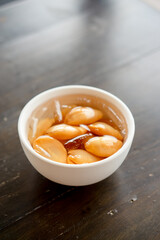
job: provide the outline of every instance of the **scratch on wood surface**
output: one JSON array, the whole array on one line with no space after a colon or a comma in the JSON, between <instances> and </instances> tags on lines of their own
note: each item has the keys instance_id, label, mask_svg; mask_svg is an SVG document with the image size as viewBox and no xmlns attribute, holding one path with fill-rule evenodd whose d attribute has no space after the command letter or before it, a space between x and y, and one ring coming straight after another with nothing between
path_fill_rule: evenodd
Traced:
<instances>
[{"instance_id":1,"label":"scratch on wood surface","mask_svg":"<svg viewBox=\"0 0 160 240\"><path fill-rule=\"evenodd\" d=\"M73 232L72 236L74 236L76 227L74 223L73 225L62 232L55 238L55 240L62 236L66 233L72 230L73 228ZM77 238L77 237L76 236L76 238Z\"/></svg>"},{"instance_id":2,"label":"scratch on wood surface","mask_svg":"<svg viewBox=\"0 0 160 240\"><path fill-rule=\"evenodd\" d=\"M5 116L3 119L4 122L7 122L8 120L7 116L6 118Z\"/></svg>"},{"instance_id":3,"label":"scratch on wood surface","mask_svg":"<svg viewBox=\"0 0 160 240\"><path fill-rule=\"evenodd\" d=\"M4 186L6 183L5 181L4 181L0 183L0 187Z\"/></svg>"},{"instance_id":4,"label":"scratch on wood surface","mask_svg":"<svg viewBox=\"0 0 160 240\"><path fill-rule=\"evenodd\" d=\"M3 195L0 197L0 199L6 198L4 197L7 197L7 194ZM1 202L0 204L2 205Z\"/></svg>"},{"instance_id":5,"label":"scratch on wood surface","mask_svg":"<svg viewBox=\"0 0 160 240\"><path fill-rule=\"evenodd\" d=\"M17 173L17 175L13 177L12 178L7 180L0 183L0 187L2 187L6 185L7 183L11 183L12 182L20 177L20 173Z\"/></svg>"}]
</instances>

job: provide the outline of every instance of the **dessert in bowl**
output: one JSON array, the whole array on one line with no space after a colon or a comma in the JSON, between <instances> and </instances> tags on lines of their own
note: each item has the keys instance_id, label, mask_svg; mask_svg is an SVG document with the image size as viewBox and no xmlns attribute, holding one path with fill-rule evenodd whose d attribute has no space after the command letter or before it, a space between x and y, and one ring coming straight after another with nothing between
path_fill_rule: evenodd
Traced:
<instances>
[{"instance_id":1,"label":"dessert in bowl","mask_svg":"<svg viewBox=\"0 0 160 240\"><path fill-rule=\"evenodd\" d=\"M37 171L47 178L55 182L66 185L77 186L93 184L108 177L118 169L126 157L133 141L135 126L133 117L127 106L119 99L110 93L100 89L87 86L75 85L54 88L41 93L29 101L23 109L20 115L18 123L18 132L22 147L29 161Z\"/></svg>"}]
</instances>

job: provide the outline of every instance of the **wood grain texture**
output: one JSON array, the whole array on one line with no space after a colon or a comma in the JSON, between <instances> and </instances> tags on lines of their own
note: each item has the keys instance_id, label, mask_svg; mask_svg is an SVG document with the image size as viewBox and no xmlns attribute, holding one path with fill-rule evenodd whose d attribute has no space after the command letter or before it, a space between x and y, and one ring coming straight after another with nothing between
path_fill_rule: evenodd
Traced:
<instances>
[{"instance_id":1,"label":"wood grain texture","mask_svg":"<svg viewBox=\"0 0 160 240\"><path fill-rule=\"evenodd\" d=\"M140 1L115 0L97 1L73 1L69 0L45 1L18 1L0 7L0 134L0 239L23 239L27 240L36 239L50 239L117 240L160 240L160 190L159 186L160 178L160 116L159 111L160 93L160 29L160 13ZM36 172L25 157L20 145L17 133L17 121L21 110L27 101L37 94L49 88L68 84L81 84L99 87L116 95L124 101L131 109L135 118L136 126L136 133L132 148L126 160L116 173L102 182L87 187L67 187L49 181ZM31 19L34 18L33 25Z\"/></svg>"}]
</instances>

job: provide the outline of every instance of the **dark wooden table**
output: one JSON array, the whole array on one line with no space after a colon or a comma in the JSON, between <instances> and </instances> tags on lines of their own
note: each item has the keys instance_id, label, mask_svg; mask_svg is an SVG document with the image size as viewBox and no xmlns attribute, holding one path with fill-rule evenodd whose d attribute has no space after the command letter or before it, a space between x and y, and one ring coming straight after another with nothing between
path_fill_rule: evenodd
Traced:
<instances>
[{"instance_id":1,"label":"dark wooden table","mask_svg":"<svg viewBox=\"0 0 160 240\"><path fill-rule=\"evenodd\" d=\"M0 5L0 239L19 240L45 239L49 240L53 239L110 240L160 240L160 235L160 12L140 0L131 1L125 0L87 0L83 1L75 0L58 0L54 1L44 0L24 0ZM21 110L28 100L40 92L53 87L71 84L83 84L97 87L107 90L121 98L130 108L135 118L136 126L136 132L132 148L126 160L117 172L107 179L96 184L84 187L70 187L57 184L48 180L35 171L26 158L20 145L17 132L17 121Z\"/></svg>"}]
</instances>

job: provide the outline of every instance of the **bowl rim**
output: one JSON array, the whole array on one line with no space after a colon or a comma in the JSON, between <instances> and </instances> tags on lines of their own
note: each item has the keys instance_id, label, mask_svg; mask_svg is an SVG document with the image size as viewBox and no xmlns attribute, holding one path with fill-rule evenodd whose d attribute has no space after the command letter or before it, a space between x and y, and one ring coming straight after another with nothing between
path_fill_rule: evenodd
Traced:
<instances>
[{"instance_id":1,"label":"bowl rim","mask_svg":"<svg viewBox=\"0 0 160 240\"><path fill-rule=\"evenodd\" d=\"M105 90L103 90L99 88L94 87L85 85L65 85L46 90L38 94L29 100L25 105L20 113L18 120L18 132L21 144L25 146L28 151L32 153L35 157L42 161L49 163L49 164L67 168L79 168L94 167L98 165L104 164L105 162L109 162L115 159L116 158L128 149L128 148L131 144L132 143L135 132L135 122L132 114L130 110L124 102L120 99L111 93ZM41 98L42 96L47 94L53 91L69 89L75 89L73 88L89 89L94 91L98 91L100 93L107 94L108 97L113 99L121 105L126 111L128 115L127 119L124 115L124 117L127 123L127 128L128 126L128 121L130 121L131 126L128 130L128 134L125 142L121 148L115 153L109 157L105 158L102 160L93 163L75 164L69 164L57 162L46 158L37 153L32 147L29 143L26 136L23 135L23 131L20 130L25 127L23 124L23 120L25 112L27 109L32 103L34 101L38 98Z\"/></svg>"}]
</instances>

